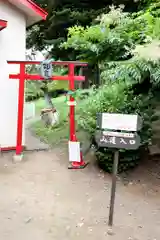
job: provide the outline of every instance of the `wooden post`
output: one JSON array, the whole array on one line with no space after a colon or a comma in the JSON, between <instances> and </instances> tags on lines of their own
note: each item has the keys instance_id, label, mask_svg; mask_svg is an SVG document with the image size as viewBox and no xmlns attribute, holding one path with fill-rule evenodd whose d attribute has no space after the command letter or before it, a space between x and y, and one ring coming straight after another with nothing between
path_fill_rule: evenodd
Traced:
<instances>
[{"instance_id":1,"label":"wooden post","mask_svg":"<svg viewBox=\"0 0 160 240\"><path fill-rule=\"evenodd\" d=\"M112 180L111 195L110 204L109 215L109 219L108 224L111 228L113 225L113 217L114 213L115 197L116 189L117 173L118 168L119 156L119 152L117 149L114 153L114 160L113 167Z\"/></svg>"}]
</instances>

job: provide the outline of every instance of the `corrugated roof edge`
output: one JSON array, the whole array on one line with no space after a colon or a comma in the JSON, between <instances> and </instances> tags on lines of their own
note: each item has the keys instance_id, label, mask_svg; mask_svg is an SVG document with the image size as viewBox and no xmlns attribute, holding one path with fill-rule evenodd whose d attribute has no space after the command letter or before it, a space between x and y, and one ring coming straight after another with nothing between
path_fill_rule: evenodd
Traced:
<instances>
[{"instance_id":1,"label":"corrugated roof edge","mask_svg":"<svg viewBox=\"0 0 160 240\"><path fill-rule=\"evenodd\" d=\"M31 0L8 0L10 3L16 6L18 6L15 4L21 4L21 5L26 7L26 8L31 10L35 15L39 16L42 20L46 20L46 19L48 15L48 13L43 9Z\"/></svg>"},{"instance_id":2,"label":"corrugated roof edge","mask_svg":"<svg viewBox=\"0 0 160 240\"><path fill-rule=\"evenodd\" d=\"M48 15L48 14L45 10L40 7L35 3L31 0L25 0L21 0L23 4L25 1L27 1L30 5L30 7L28 8L30 8L34 11L39 15L41 16L43 20L47 20L46 19Z\"/></svg>"}]
</instances>

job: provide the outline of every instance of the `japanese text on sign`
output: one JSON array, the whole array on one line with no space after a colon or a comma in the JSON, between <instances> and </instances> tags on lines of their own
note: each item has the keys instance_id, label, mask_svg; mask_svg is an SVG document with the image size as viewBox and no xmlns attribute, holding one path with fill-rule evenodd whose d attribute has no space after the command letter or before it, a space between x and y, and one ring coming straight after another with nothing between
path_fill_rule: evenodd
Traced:
<instances>
[{"instance_id":1,"label":"japanese text on sign","mask_svg":"<svg viewBox=\"0 0 160 240\"><path fill-rule=\"evenodd\" d=\"M101 131L102 132L97 132L96 137L96 141L99 147L104 147L120 149L137 149L140 145L140 137L136 134L134 134L130 136L124 137L126 136L112 136L106 135Z\"/></svg>"},{"instance_id":2,"label":"japanese text on sign","mask_svg":"<svg viewBox=\"0 0 160 240\"><path fill-rule=\"evenodd\" d=\"M120 137L120 138L114 136L114 137L107 136L106 138L106 136L102 136L102 139L101 137L100 142L110 143L114 145L117 145L115 144L119 141L120 144L126 144L124 145L129 144L133 145L136 144L136 140L134 139L129 139L129 140L125 138Z\"/></svg>"},{"instance_id":3,"label":"japanese text on sign","mask_svg":"<svg viewBox=\"0 0 160 240\"><path fill-rule=\"evenodd\" d=\"M52 62L50 62L47 60L46 60L42 62L41 67L41 75L46 79L50 79L48 78L52 77Z\"/></svg>"}]
</instances>

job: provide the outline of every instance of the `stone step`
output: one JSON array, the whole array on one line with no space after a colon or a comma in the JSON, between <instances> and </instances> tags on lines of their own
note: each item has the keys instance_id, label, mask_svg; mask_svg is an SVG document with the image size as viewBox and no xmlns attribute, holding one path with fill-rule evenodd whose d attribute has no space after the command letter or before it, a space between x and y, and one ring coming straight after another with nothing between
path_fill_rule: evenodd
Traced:
<instances>
[{"instance_id":1,"label":"stone step","mask_svg":"<svg viewBox=\"0 0 160 240\"><path fill-rule=\"evenodd\" d=\"M153 133L152 142L152 146L149 147L150 155L160 155L160 119L158 120L154 121L152 127ZM160 103L158 102L156 102L155 107L156 105L155 110L155 115L159 117L160 118Z\"/></svg>"},{"instance_id":2,"label":"stone step","mask_svg":"<svg viewBox=\"0 0 160 240\"><path fill-rule=\"evenodd\" d=\"M153 144L157 144L160 143L160 137L158 136L153 136L152 138L152 142Z\"/></svg>"},{"instance_id":3,"label":"stone step","mask_svg":"<svg viewBox=\"0 0 160 240\"><path fill-rule=\"evenodd\" d=\"M160 121L154 121L152 124L153 129L156 125L157 128L159 126L160 128Z\"/></svg>"},{"instance_id":4,"label":"stone step","mask_svg":"<svg viewBox=\"0 0 160 240\"><path fill-rule=\"evenodd\" d=\"M155 129L153 131L152 129L153 138L160 138L160 131Z\"/></svg>"},{"instance_id":5,"label":"stone step","mask_svg":"<svg viewBox=\"0 0 160 240\"><path fill-rule=\"evenodd\" d=\"M157 145L153 145L149 147L150 156L159 155L160 155L160 147Z\"/></svg>"}]
</instances>

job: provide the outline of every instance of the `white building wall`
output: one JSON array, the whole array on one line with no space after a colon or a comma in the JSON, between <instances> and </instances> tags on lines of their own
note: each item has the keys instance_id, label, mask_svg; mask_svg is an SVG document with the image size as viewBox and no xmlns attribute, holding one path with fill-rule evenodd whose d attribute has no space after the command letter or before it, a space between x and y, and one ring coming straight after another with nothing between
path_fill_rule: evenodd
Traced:
<instances>
[{"instance_id":1,"label":"white building wall","mask_svg":"<svg viewBox=\"0 0 160 240\"><path fill-rule=\"evenodd\" d=\"M26 20L25 15L13 6L7 3L6 4L6 0L0 0L0 19L8 21L8 25L6 29L0 31L0 112L0 145L2 148L7 147L12 147L16 146L17 128L18 99L18 87L19 81L15 79L15 80L8 78L9 73L18 73L19 69L18 65L8 65L6 61L9 60L25 60L25 50L26 28ZM23 146L24 144L24 128L23 126Z\"/></svg>"}]
</instances>

